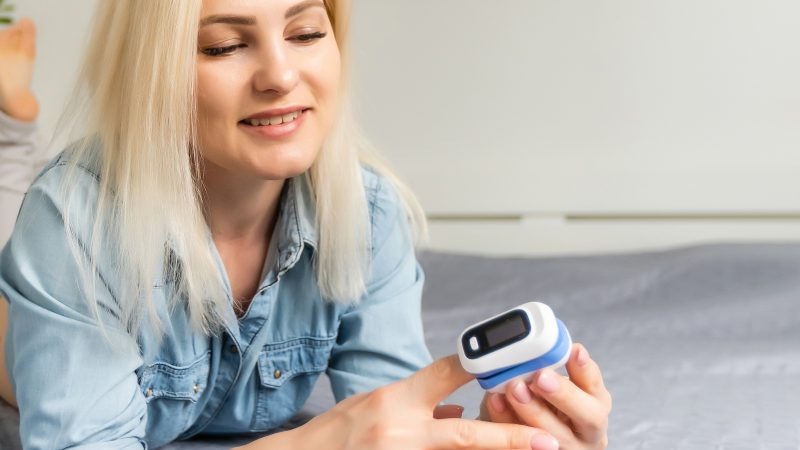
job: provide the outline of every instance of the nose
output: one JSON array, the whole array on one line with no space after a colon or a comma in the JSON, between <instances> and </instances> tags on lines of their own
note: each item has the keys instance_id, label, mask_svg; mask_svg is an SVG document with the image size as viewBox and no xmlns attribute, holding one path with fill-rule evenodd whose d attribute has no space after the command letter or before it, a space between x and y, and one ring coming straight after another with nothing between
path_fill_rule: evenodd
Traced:
<instances>
[{"instance_id":1,"label":"nose","mask_svg":"<svg viewBox=\"0 0 800 450\"><path fill-rule=\"evenodd\" d=\"M299 79L298 69L291 56L280 40L277 42L272 42L264 46L264 51L259 53L258 67L254 76L254 89L258 92L272 92L281 95L291 92L297 84Z\"/></svg>"}]
</instances>

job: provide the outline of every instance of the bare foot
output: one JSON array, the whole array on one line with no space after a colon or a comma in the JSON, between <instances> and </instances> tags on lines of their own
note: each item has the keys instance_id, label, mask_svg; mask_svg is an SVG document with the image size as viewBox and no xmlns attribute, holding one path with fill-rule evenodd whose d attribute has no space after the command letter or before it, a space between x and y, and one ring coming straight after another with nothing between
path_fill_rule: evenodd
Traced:
<instances>
[{"instance_id":1,"label":"bare foot","mask_svg":"<svg viewBox=\"0 0 800 450\"><path fill-rule=\"evenodd\" d=\"M35 57L35 47L36 31L33 22L28 19L22 19L16 25L4 30L0 30L0 109L13 118L21 121L28 122L34 121L38 115L39 105L30 88Z\"/></svg>"}]
</instances>

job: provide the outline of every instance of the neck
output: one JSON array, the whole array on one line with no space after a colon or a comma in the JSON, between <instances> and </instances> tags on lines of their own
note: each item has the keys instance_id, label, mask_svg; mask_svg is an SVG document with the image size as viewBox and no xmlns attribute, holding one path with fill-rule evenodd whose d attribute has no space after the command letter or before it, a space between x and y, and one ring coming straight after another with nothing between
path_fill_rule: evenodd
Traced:
<instances>
[{"instance_id":1,"label":"neck","mask_svg":"<svg viewBox=\"0 0 800 450\"><path fill-rule=\"evenodd\" d=\"M286 180L266 180L234 174L206 160L204 164L203 177L204 188L203 196L206 219L214 240L218 242L262 242L270 236L277 219L281 192Z\"/></svg>"}]
</instances>

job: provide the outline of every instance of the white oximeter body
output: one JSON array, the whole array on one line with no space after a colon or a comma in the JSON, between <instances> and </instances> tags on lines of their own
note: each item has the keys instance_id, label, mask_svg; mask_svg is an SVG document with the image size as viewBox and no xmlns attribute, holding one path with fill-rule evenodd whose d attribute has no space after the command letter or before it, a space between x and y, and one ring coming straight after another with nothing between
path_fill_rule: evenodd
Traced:
<instances>
[{"instance_id":1,"label":"white oximeter body","mask_svg":"<svg viewBox=\"0 0 800 450\"><path fill-rule=\"evenodd\" d=\"M566 363L571 352L572 342L568 331L562 322L556 318L551 308L543 303L529 302L468 327L461 335L458 344L458 354L463 368L475 376L484 389L491 392L504 393L506 384L518 378L529 384L535 371L545 368L559 369Z\"/></svg>"}]
</instances>

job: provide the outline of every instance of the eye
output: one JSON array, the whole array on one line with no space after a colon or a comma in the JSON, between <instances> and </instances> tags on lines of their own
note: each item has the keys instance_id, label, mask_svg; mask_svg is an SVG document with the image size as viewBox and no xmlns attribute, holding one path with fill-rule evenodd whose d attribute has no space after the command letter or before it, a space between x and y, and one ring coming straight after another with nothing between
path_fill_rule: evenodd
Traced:
<instances>
[{"instance_id":1,"label":"eye","mask_svg":"<svg viewBox=\"0 0 800 450\"><path fill-rule=\"evenodd\" d=\"M202 50L202 53L211 56L220 56L232 53L234 51L239 48L242 48L246 46L245 44L230 45L232 46L210 48Z\"/></svg>"},{"instance_id":2,"label":"eye","mask_svg":"<svg viewBox=\"0 0 800 450\"><path fill-rule=\"evenodd\" d=\"M321 39L327 36L327 33L321 32L315 32L313 33L303 34L295 36L288 38L288 40L303 43L309 43L313 41Z\"/></svg>"}]
</instances>

